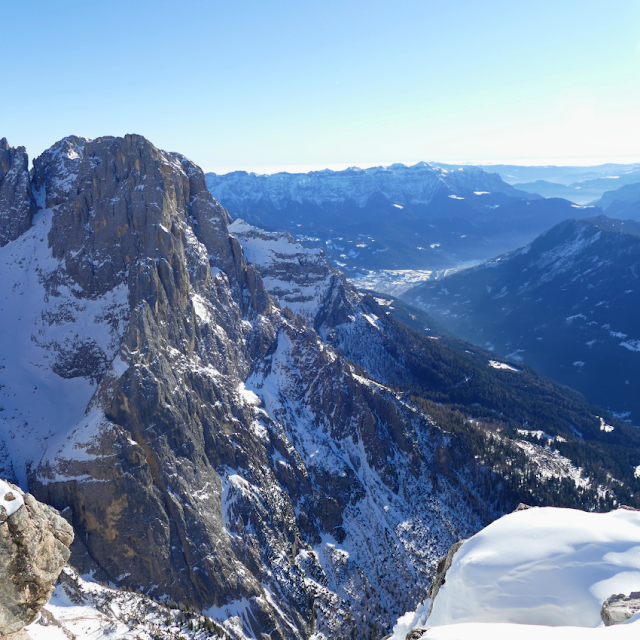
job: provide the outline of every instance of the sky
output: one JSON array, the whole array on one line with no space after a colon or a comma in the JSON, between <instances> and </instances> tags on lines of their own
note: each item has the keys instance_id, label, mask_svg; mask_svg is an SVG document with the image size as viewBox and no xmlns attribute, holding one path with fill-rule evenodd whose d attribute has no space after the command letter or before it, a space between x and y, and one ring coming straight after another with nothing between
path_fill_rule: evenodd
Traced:
<instances>
[{"instance_id":1,"label":"sky","mask_svg":"<svg viewBox=\"0 0 640 640\"><path fill-rule=\"evenodd\" d=\"M542 164L593 164L607 161L630 162L640 161L640 2L636 0L439 1L423 0L324 0L320 2L183 0L31 1L0 0L3 60L0 88L0 134L14 146L23 145L33 158L67 134L86 136L141 134L163 149L181 152L207 170L299 170L421 161Z\"/></svg>"}]
</instances>

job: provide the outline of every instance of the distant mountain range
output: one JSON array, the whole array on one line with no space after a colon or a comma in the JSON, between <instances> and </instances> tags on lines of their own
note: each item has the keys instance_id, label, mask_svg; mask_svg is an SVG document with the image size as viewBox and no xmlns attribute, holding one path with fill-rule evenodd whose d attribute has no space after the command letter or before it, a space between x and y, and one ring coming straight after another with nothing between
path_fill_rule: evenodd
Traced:
<instances>
[{"instance_id":1,"label":"distant mountain range","mask_svg":"<svg viewBox=\"0 0 640 640\"><path fill-rule=\"evenodd\" d=\"M491 349L515 363L525 362L553 378L583 392L591 400L640 425L640 366L640 333L637 322L640 311L640 224L634 221L622 221L600 216L595 218L563 221L522 249L444 278L415 287L402 296L403 300L429 313L459 336Z\"/></svg>"},{"instance_id":2,"label":"distant mountain range","mask_svg":"<svg viewBox=\"0 0 640 640\"><path fill-rule=\"evenodd\" d=\"M607 163L602 165L588 166L564 166L548 165L528 166L508 164L478 165L487 171L498 173L505 182L512 184L542 180L566 185L615 176L620 176L640 172L640 163L621 164L617 163Z\"/></svg>"},{"instance_id":3,"label":"distant mountain range","mask_svg":"<svg viewBox=\"0 0 640 640\"><path fill-rule=\"evenodd\" d=\"M636 183L624 185L618 189L605 192L602 197L595 204L605 210L606 214L618 218L628 218L636 220L640 220L640 181Z\"/></svg>"},{"instance_id":4,"label":"distant mountain range","mask_svg":"<svg viewBox=\"0 0 640 640\"><path fill-rule=\"evenodd\" d=\"M353 276L379 269L448 269L465 263L484 260L529 242L538 234L562 220L580 215L583 210L566 200L546 199L521 191L506 183L495 173L489 173L480 168L419 163L410 167L400 164L363 170L355 168L339 171L328 170L301 174L256 175L240 171L224 175L206 174L207 185L212 194L235 216L266 229L290 232L304 246L324 249L331 263ZM592 215L601 211L591 208L583 215Z\"/></svg>"},{"instance_id":5,"label":"distant mountain range","mask_svg":"<svg viewBox=\"0 0 640 640\"><path fill-rule=\"evenodd\" d=\"M575 166L544 166L484 165L484 169L498 173L504 181L517 188L526 192L548 198L565 198L577 204L586 204L598 199L607 191L628 184L640 182L640 164L609 164L585 167Z\"/></svg>"},{"instance_id":6,"label":"distant mountain range","mask_svg":"<svg viewBox=\"0 0 640 640\"><path fill-rule=\"evenodd\" d=\"M446 168L430 163L422 162L412 166L400 164L362 169L354 167L341 171L324 170L298 174L282 173L263 175L239 171L223 175L206 173L207 186L216 199L225 203L232 215L253 216L265 226L278 230L288 228L293 224L335 226L387 219L391 213L397 218L416 218L439 196L458 198L479 196L487 207L505 202L504 196L515 198L530 198L529 194L519 191L505 182L495 173L489 173L477 167Z\"/></svg>"}]
</instances>

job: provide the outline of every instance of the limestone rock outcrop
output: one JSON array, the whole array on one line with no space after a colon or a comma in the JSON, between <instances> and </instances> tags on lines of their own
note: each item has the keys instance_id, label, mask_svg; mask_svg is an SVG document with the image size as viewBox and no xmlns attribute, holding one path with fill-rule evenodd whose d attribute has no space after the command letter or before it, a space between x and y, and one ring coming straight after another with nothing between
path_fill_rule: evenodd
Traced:
<instances>
[{"instance_id":1,"label":"limestone rock outcrop","mask_svg":"<svg viewBox=\"0 0 640 640\"><path fill-rule=\"evenodd\" d=\"M449 550L446 556L440 559L437 566L436 573L431 583L427 596L431 601L431 606L429 610L429 614L432 612L434 601L441 587L445 584L447 571L448 571L452 564L455 553L459 550L465 541L466 540L460 540L453 544Z\"/></svg>"},{"instance_id":2,"label":"limestone rock outcrop","mask_svg":"<svg viewBox=\"0 0 640 640\"><path fill-rule=\"evenodd\" d=\"M606 627L607 626L623 623L640 611L640 592L632 592L628 595L622 594L615 594L611 596L603 603L601 611L601 617Z\"/></svg>"},{"instance_id":3,"label":"limestone rock outcrop","mask_svg":"<svg viewBox=\"0 0 640 640\"><path fill-rule=\"evenodd\" d=\"M20 633L23 628L34 620L40 610L48 601L55 588L55 583L70 555L69 547L74 537L72 527L52 508L39 502L31 494L25 494L15 486L0 480L0 569L0 636Z\"/></svg>"},{"instance_id":4,"label":"limestone rock outcrop","mask_svg":"<svg viewBox=\"0 0 640 640\"><path fill-rule=\"evenodd\" d=\"M13 148L9 146L6 138L1 138L0 143L0 247L17 238L29 228L35 211L35 204L32 193L28 165L28 157L24 147Z\"/></svg>"},{"instance_id":5,"label":"limestone rock outcrop","mask_svg":"<svg viewBox=\"0 0 640 640\"><path fill-rule=\"evenodd\" d=\"M64 511L79 537L74 554L79 568L97 565L104 580L217 613L221 621L239 611L243 633L249 637L304 638L312 632L349 634L370 624L369 609L381 627L418 600L432 562L458 533L478 528L482 518L472 509L456 514L448 489L436 504L431 495L433 451L447 438L426 416L410 409L387 387L373 383L340 354L338 349L358 350L347 325L357 316L358 341L380 332L364 317L357 293L320 261L294 252L286 266L268 274L246 257L240 242L228 232L229 214L209 195L201 169L179 154L163 152L139 135L91 139L69 136L35 159L30 182L41 209L31 225L4 251L3 328L19 346L0 373L12 409L1 416L7 427L0 434L0 468L29 485L38 498ZM262 276L282 279L282 290L269 295ZM436 530L426 551L413 542ZM388 558L384 580L375 568L378 557ZM422 576L409 594L405 586L410 575ZM283 295L287 277L295 282L291 296ZM342 544L359 549L347 558ZM285 306L306 305L292 314Z\"/></svg>"}]
</instances>

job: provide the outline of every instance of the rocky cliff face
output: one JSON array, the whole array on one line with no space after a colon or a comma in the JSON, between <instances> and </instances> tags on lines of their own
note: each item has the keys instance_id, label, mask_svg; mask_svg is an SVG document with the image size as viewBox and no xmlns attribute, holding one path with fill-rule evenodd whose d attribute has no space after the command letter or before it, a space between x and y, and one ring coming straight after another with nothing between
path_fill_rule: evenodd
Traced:
<instances>
[{"instance_id":1,"label":"rocky cliff face","mask_svg":"<svg viewBox=\"0 0 640 640\"><path fill-rule=\"evenodd\" d=\"M3 467L49 503L67 509L88 555L112 581L206 608L222 620L237 615L246 636L307 637L314 627L328 634L386 622L417 597L395 583L406 571L426 577L430 560L459 533L480 524L471 512L450 513L423 488L431 479L430 461L441 436L427 420L399 402L391 391L363 377L314 331L314 312L298 318L279 311L253 265L247 265L240 244L227 233L228 216L207 191L202 172L182 156L162 152L141 137L94 139L66 138L33 162L32 186L42 206L33 226L5 248L4 318L13 346L5 352ZM436 527L429 550L415 553L413 540ZM341 312L338 304L322 305L324 317Z\"/></svg>"},{"instance_id":2,"label":"rocky cliff face","mask_svg":"<svg viewBox=\"0 0 640 640\"><path fill-rule=\"evenodd\" d=\"M452 542L477 530L496 510L479 481L491 474L399 386L418 383L443 360L440 349L418 358L408 337L372 301L362 297L316 253L303 252L285 238L234 226L230 235L228 214L208 193L202 171L181 155L163 152L140 136L87 140L69 136L34 161L30 187L20 204L26 208L32 191L40 207L30 227L0 250L0 307L4 336L0 388L0 465L6 474L66 513L78 534L72 561L119 585L194 606L222 623L233 638L380 637L394 619L421 599L436 561Z\"/></svg>"},{"instance_id":3,"label":"rocky cliff face","mask_svg":"<svg viewBox=\"0 0 640 640\"><path fill-rule=\"evenodd\" d=\"M0 636L19 633L26 625L34 621L40 610L48 601L54 590L55 583L70 554L69 547L73 539L73 529L54 509L35 500L32 495L24 493L17 487L0 480L0 572Z\"/></svg>"},{"instance_id":4,"label":"rocky cliff face","mask_svg":"<svg viewBox=\"0 0 640 640\"><path fill-rule=\"evenodd\" d=\"M24 147L12 148L8 145L6 138L1 138L0 143L0 246L4 246L9 242L17 238L29 228L35 211L35 204L32 196L28 165L28 157Z\"/></svg>"}]
</instances>

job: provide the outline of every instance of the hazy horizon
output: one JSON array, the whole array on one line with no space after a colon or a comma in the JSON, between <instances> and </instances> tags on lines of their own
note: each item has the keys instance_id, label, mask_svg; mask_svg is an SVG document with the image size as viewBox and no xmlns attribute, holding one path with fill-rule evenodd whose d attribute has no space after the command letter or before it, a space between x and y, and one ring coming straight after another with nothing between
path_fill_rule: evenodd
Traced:
<instances>
[{"instance_id":1,"label":"hazy horizon","mask_svg":"<svg viewBox=\"0 0 640 640\"><path fill-rule=\"evenodd\" d=\"M202 167L205 173L214 173L222 175L236 171L244 171L261 175L267 175L284 172L291 173L307 173L313 171L321 171L327 169L334 171L339 171L354 167L365 169L380 166L387 167L393 164L403 164L409 167L421 162L432 163L436 165L462 165L487 167L505 165L528 167L595 167L609 164L620 165L630 165L640 164L640 155L629 158L580 158L558 159L509 159L493 161L443 160L424 160L340 163L287 165L250 166L246 165L214 167Z\"/></svg>"}]
</instances>

